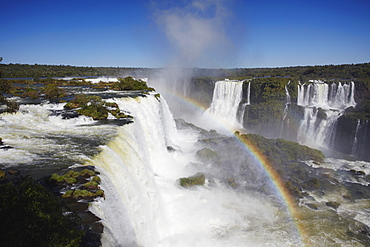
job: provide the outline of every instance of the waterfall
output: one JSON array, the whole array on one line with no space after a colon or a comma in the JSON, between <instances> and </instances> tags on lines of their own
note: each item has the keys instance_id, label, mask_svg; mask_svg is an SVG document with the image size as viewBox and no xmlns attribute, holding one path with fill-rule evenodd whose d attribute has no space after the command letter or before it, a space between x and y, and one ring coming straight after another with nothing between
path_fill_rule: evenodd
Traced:
<instances>
[{"instance_id":1,"label":"waterfall","mask_svg":"<svg viewBox=\"0 0 370 247\"><path fill-rule=\"evenodd\" d=\"M248 85L247 99L247 103L245 104L250 105L250 89L251 83L249 80Z\"/></svg>"},{"instance_id":2,"label":"waterfall","mask_svg":"<svg viewBox=\"0 0 370 247\"><path fill-rule=\"evenodd\" d=\"M297 134L298 139L301 143L310 144L313 146L327 146L332 138L335 127L336 122L342 113L338 111L324 111L321 109L308 107L304 109L304 116L300 123L298 131L298 136ZM321 116L321 114L325 114L325 116ZM323 111L320 114L320 110Z\"/></svg>"},{"instance_id":3,"label":"waterfall","mask_svg":"<svg viewBox=\"0 0 370 247\"><path fill-rule=\"evenodd\" d=\"M242 127L242 122L239 120L242 120L241 113L238 119L238 113L240 102L241 104L243 89L243 81L230 80L226 80L222 81L217 81L215 87L213 95L212 102L209 108L205 112L206 115L209 115L216 119L216 120L221 121L230 126L238 127Z\"/></svg>"},{"instance_id":4,"label":"waterfall","mask_svg":"<svg viewBox=\"0 0 370 247\"><path fill-rule=\"evenodd\" d=\"M360 119L358 119L356 127L354 139L352 147L352 151L351 153L352 155L356 155L358 140L358 134L360 126Z\"/></svg>"},{"instance_id":5,"label":"waterfall","mask_svg":"<svg viewBox=\"0 0 370 247\"><path fill-rule=\"evenodd\" d=\"M163 221L161 199L158 195L158 188L155 180L154 161L167 154L167 145L174 145L171 141L176 134L175 123L163 98L159 102L152 94L144 98L140 97L134 98L121 98L113 100L123 109L127 109L134 117L134 123L120 127L117 137L105 147L101 153L89 162L101 172L102 186L106 194L106 199L93 204L92 211L104 221L103 246L156 246L159 241L159 230Z\"/></svg>"},{"instance_id":6,"label":"waterfall","mask_svg":"<svg viewBox=\"0 0 370 247\"><path fill-rule=\"evenodd\" d=\"M282 137L284 126L284 122L288 113L288 109L290 104L291 104L291 100L289 92L287 87L290 83L290 80L285 86L286 102L283 113L283 116L281 124L280 135L278 136Z\"/></svg>"},{"instance_id":7,"label":"waterfall","mask_svg":"<svg viewBox=\"0 0 370 247\"><path fill-rule=\"evenodd\" d=\"M356 105L354 98L354 93L355 87L354 82L347 83L343 84L339 81L338 86L335 82L330 85L321 81L317 80L312 80L308 85L299 83L298 88L298 95L297 104L302 106L313 107L319 107L323 109L344 109Z\"/></svg>"},{"instance_id":8,"label":"waterfall","mask_svg":"<svg viewBox=\"0 0 370 247\"><path fill-rule=\"evenodd\" d=\"M312 80L308 85L299 83L298 88L298 93L297 104L304 107L304 116L300 123L297 137L300 143L311 144L314 146L328 146L333 138L336 122L343 113L346 108L357 105L354 99L354 94L355 86L353 82L342 84L340 81L338 84L334 83L330 84L317 80Z\"/></svg>"},{"instance_id":9,"label":"waterfall","mask_svg":"<svg viewBox=\"0 0 370 247\"><path fill-rule=\"evenodd\" d=\"M193 128L176 130L174 121L163 98L158 101L152 94L145 97L113 99L123 109L129 111L134 118L132 123L119 127L116 138L107 145L102 147L102 151L86 164L95 166L101 177L101 186L105 193L105 199L101 198L90 206L90 210L100 218L104 226L102 241L102 246L144 246L148 247L167 246L257 246L263 243L272 244L283 247L288 242L299 244L300 240L295 234L290 224L286 224L286 215L264 195L257 195L253 193L239 193L221 184L217 181L210 183L207 178L206 185L192 189L186 189L179 186L177 180L182 177L188 177L199 171L196 166L191 166L196 152L200 149L197 144L198 135ZM236 149L226 145L221 152L228 153ZM176 151L171 152L167 150L167 145L173 145ZM230 145L239 145L231 140ZM277 230L276 225L285 225ZM214 172L219 173L218 167Z\"/></svg>"}]
</instances>

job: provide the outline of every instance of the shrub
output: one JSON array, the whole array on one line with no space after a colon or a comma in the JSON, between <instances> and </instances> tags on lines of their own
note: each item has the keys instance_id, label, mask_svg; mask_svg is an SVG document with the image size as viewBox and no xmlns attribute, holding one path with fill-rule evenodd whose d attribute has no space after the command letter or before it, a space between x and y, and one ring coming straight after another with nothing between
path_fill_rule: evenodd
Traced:
<instances>
[{"instance_id":1,"label":"shrub","mask_svg":"<svg viewBox=\"0 0 370 247\"><path fill-rule=\"evenodd\" d=\"M53 83L50 83L46 85L43 91L44 92L45 98L52 99L65 96L65 94L57 85Z\"/></svg>"},{"instance_id":2,"label":"shrub","mask_svg":"<svg viewBox=\"0 0 370 247\"><path fill-rule=\"evenodd\" d=\"M40 94L39 90L38 90L34 88L28 87L24 93L23 92L22 97L29 97L33 99L35 99L39 98Z\"/></svg>"},{"instance_id":3,"label":"shrub","mask_svg":"<svg viewBox=\"0 0 370 247\"><path fill-rule=\"evenodd\" d=\"M75 214L70 212L66 213L68 211L63 204L46 189L32 179L27 177L22 179L18 184L9 183L0 185L0 215L1 221L0 228L1 232L4 237L1 242L1 246L79 246L84 232L77 229L79 223L79 219Z\"/></svg>"},{"instance_id":4,"label":"shrub","mask_svg":"<svg viewBox=\"0 0 370 247\"><path fill-rule=\"evenodd\" d=\"M121 112L117 104L103 101L100 96L90 95L76 95L74 99L67 103L64 107L66 109L77 109L78 113L86 116L91 117L95 120L107 119L109 112L117 118L127 118L132 117Z\"/></svg>"},{"instance_id":5,"label":"shrub","mask_svg":"<svg viewBox=\"0 0 370 247\"><path fill-rule=\"evenodd\" d=\"M119 77L117 82L113 85L113 89L118 90L148 90L153 91L154 89L148 87L145 81L140 80L136 80L130 76L123 78Z\"/></svg>"}]
</instances>

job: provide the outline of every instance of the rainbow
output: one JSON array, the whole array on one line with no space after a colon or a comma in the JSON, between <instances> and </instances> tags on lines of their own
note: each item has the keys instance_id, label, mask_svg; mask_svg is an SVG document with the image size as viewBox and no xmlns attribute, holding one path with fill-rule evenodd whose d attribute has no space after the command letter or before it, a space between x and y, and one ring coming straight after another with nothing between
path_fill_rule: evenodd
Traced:
<instances>
[{"instance_id":1,"label":"rainbow","mask_svg":"<svg viewBox=\"0 0 370 247\"><path fill-rule=\"evenodd\" d=\"M254 144L249 141L245 139L240 135L238 131L234 133L234 130L229 129L227 126L223 126L225 130L227 130L229 134L235 136L238 141L243 148L247 153L251 155L258 165L265 171L269 178L275 189L277 194L284 203L288 213L292 219L297 231L303 246L308 246L309 240L308 242L309 236L300 218L300 214L296 204L295 200L289 192L280 176L273 167L268 160ZM175 92L171 92L167 90L166 93L168 93L172 96L183 103L189 105L193 108L202 110L203 112L207 109L204 106L195 100Z\"/></svg>"},{"instance_id":2,"label":"rainbow","mask_svg":"<svg viewBox=\"0 0 370 247\"><path fill-rule=\"evenodd\" d=\"M265 171L269 177L274 186L273 186L276 190L278 194L283 200L288 210L288 212L292 218L296 226L301 239L303 245L307 245L308 241L308 235L303 224L301 223L299 212L297 208L296 203L294 199L289 192L280 176L272 166L268 160L255 145L251 142L247 140L242 138L242 136L237 132L234 134L239 141L245 148L245 149Z\"/></svg>"}]
</instances>

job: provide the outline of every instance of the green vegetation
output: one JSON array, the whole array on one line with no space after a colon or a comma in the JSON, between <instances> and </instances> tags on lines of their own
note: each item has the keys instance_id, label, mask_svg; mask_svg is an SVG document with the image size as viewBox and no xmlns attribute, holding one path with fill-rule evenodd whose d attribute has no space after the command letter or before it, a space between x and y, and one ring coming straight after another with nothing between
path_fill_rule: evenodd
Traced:
<instances>
[{"instance_id":1,"label":"green vegetation","mask_svg":"<svg viewBox=\"0 0 370 247\"><path fill-rule=\"evenodd\" d=\"M268 78L256 78L251 80L251 102L256 103L269 101L267 100L278 100L285 101L286 97L285 91L285 87L291 79L292 78L279 78L272 77Z\"/></svg>"},{"instance_id":2,"label":"green vegetation","mask_svg":"<svg viewBox=\"0 0 370 247\"><path fill-rule=\"evenodd\" d=\"M205 175L202 173L198 173L193 176L189 177L180 178L180 186L185 187L190 187L200 185L204 185L205 183Z\"/></svg>"},{"instance_id":3,"label":"green vegetation","mask_svg":"<svg viewBox=\"0 0 370 247\"><path fill-rule=\"evenodd\" d=\"M130 76L123 78L122 77L118 77L118 82L114 83L112 86L113 89L118 90L145 90L154 91L154 89L148 87L145 81L140 80L136 80L134 79Z\"/></svg>"},{"instance_id":4,"label":"green vegetation","mask_svg":"<svg viewBox=\"0 0 370 247\"><path fill-rule=\"evenodd\" d=\"M0 79L0 92L7 93L12 93L14 89L12 82L4 79Z\"/></svg>"},{"instance_id":5,"label":"green vegetation","mask_svg":"<svg viewBox=\"0 0 370 247\"><path fill-rule=\"evenodd\" d=\"M301 66L289 67L267 68L245 68L223 69L207 69L195 68L190 71L195 77L204 77L211 76L215 78L243 79L257 77L297 77L302 81L310 79L359 79L370 78L370 63L363 63L361 64L327 65L321 66ZM134 75L148 76L162 69L140 68L101 67L83 67L64 65L47 65L9 64L0 64L0 71L2 71L2 77L7 78L18 78L27 77L31 78L50 77L61 77L72 76L76 77L83 76L97 76L101 75L118 76L123 74L136 76Z\"/></svg>"},{"instance_id":6,"label":"green vegetation","mask_svg":"<svg viewBox=\"0 0 370 247\"><path fill-rule=\"evenodd\" d=\"M110 67L86 67L63 65L42 65L34 64L36 65L22 64L0 64L0 71L2 71L2 78L33 78L37 79L41 77L65 77L96 76L104 75L115 76L119 76L123 74L129 74L134 75L138 73L145 75L150 75L153 71L153 69L145 68L132 68Z\"/></svg>"},{"instance_id":7,"label":"green vegetation","mask_svg":"<svg viewBox=\"0 0 370 247\"><path fill-rule=\"evenodd\" d=\"M259 128L266 129L266 126L270 126L272 130L276 127L276 123L277 119L281 119L283 115L284 107L284 101L270 100L272 101L267 101L249 105L246 106L246 111L248 116L245 120L245 126L249 126L247 127L257 132Z\"/></svg>"},{"instance_id":8,"label":"green vegetation","mask_svg":"<svg viewBox=\"0 0 370 247\"><path fill-rule=\"evenodd\" d=\"M2 246L58 246L62 247L67 246L71 247L80 245L84 231L78 229L79 223L79 218L73 213L68 211L64 205L45 188L30 178L28 177L23 179L18 183L8 183L0 185L0 206L1 232L3 236L1 243Z\"/></svg>"},{"instance_id":9,"label":"green vegetation","mask_svg":"<svg viewBox=\"0 0 370 247\"><path fill-rule=\"evenodd\" d=\"M122 112L121 111L116 103L111 103L103 101L100 96L92 95L86 95L82 94L80 95L76 95L74 99L68 102L64 107L64 108L69 110L76 109L77 113L87 116L91 117L95 120L107 119L109 113L110 113L117 118L132 118L132 116L127 115Z\"/></svg>"},{"instance_id":10,"label":"green vegetation","mask_svg":"<svg viewBox=\"0 0 370 247\"><path fill-rule=\"evenodd\" d=\"M88 169L84 169L81 171L77 171L71 170L66 173L63 175L59 175L55 173L50 176L50 180L55 181L58 183L65 182L69 183L68 182L68 179L71 178L75 179L80 177L85 178L89 178L93 176L95 176L95 171Z\"/></svg>"},{"instance_id":11,"label":"green vegetation","mask_svg":"<svg viewBox=\"0 0 370 247\"><path fill-rule=\"evenodd\" d=\"M60 97L64 97L65 95L64 91L60 89L57 85L53 83L49 83L44 87L43 91L45 95L45 98L50 99L58 98Z\"/></svg>"},{"instance_id":12,"label":"green vegetation","mask_svg":"<svg viewBox=\"0 0 370 247\"><path fill-rule=\"evenodd\" d=\"M6 106L5 110L3 111L10 113L14 113L18 111L19 110L19 106L16 102L7 100L4 96L0 94L0 105L3 104Z\"/></svg>"},{"instance_id":13,"label":"green vegetation","mask_svg":"<svg viewBox=\"0 0 370 247\"><path fill-rule=\"evenodd\" d=\"M36 99L40 97L40 91L37 89L33 87L29 87L31 86L27 87L25 92L23 92L22 97L28 97L32 99Z\"/></svg>"},{"instance_id":14,"label":"green vegetation","mask_svg":"<svg viewBox=\"0 0 370 247\"><path fill-rule=\"evenodd\" d=\"M99 185L101 180L99 176L96 175L95 171L88 169L84 169L79 171L71 170L66 173L62 175L56 174L52 174L49 179L50 182L57 185L62 188L66 188L72 186L74 189L67 190L62 196L64 198L74 198L78 199L79 198L92 199L98 197L104 197L104 191L100 189Z\"/></svg>"}]
</instances>

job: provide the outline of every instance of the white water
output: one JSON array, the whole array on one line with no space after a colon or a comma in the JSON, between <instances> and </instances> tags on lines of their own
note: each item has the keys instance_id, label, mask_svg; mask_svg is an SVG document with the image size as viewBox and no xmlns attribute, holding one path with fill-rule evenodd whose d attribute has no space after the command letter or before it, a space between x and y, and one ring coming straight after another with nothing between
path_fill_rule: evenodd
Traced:
<instances>
[{"instance_id":1,"label":"white water","mask_svg":"<svg viewBox=\"0 0 370 247\"><path fill-rule=\"evenodd\" d=\"M279 137L282 137L284 128L284 123L288 113L288 109L290 104L291 104L291 98L287 87L290 83L290 80L285 86L286 102L285 106L284 107L283 116L281 124L280 134ZM286 124L288 129L289 127L289 119L287 123Z\"/></svg>"},{"instance_id":2,"label":"white water","mask_svg":"<svg viewBox=\"0 0 370 247\"><path fill-rule=\"evenodd\" d=\"M298 131L298 140L302 143L312 146L318 147L323 146L327 146L332 138L333 132L335 128L335 124L339 117L341 116L342 112L338 111L324 111L326 115L326 119L319 119L318 116L319 110L315 108L311 108L307 107L309 108L305 108L304 114L304 118L301 120L300 125Z\"/></svg>"},{"instance_id":3,"label":"white water","mask_svg":"<svg viewBox=\"0 0 370 247\"><path fill-rule=\"evenodd\" d=\"M321 81L312 81L307 85L303 84L298 85L298 95L297 104L302 106L311 107L319 107L323 109L344 109L357 104L354 100L354 93L355 87L354 82L342 84L340 81L338 84L334 83L329 84Z\"/></svg>"},{"instance_id":4,"label":"white water","mask_svg":"<svg viewBox=\"0 0 370 247\"><path fill-rule=\"evenodd\" d=\"M173 119L164 100L157 101L152 94L145 98L125 98L115 99L122 109L127 109L134 117L134 123L120 127L117 137L107 145L103 147L103 151L88 163L95 165L101 173L102 181L102 187L106 194L106 199L102 199L92 205L92 211L102 219L104 225L103 246L240 246L295 246L300 245L300 240L294 232L289 221L283 211L268 199L257 194L238 193L217 183L211 186L208 181L204 187L185 189L178 185L176 180L181 177L190 176L198 171L187 166L189 162L198 162L193 155L200 148L196 143L199 133L192 129L184 129L176 131ZM178 151L172 152L167 151L167 145L172 145Z\"/></svg>"},{"instance_id":5,"label":"white water","mask_svg":"<svg viewBox=\"0 0 370 247\"><path fill-rule=\"evenodd\" d=\"M300 123L297 137L300 143L302 143L316 147L328 147L333 136L337 119L343 114L345 109L352 106L355 106L354 95L355 86L353 82L344 84L340 82L338 84L334 83L330 85L321 81L311 81L311 83L307 85L298 84L298 93L297 104L304 107L304 116ZM326 117L322 118L318 117L318 108L320 108Z\"/></svg>"},{"instance_id":6,"label":"white water","mask_svg":"<svg viewBox=\"0 0 370 247\"><path fill-rule=\"evenodd\" d=\"M240 111L238 111L237 115L239 116L238 118L238 122L243 128L244 124L244 120L245 110L247 105L250 105L250 89L251 83L249 80L248 84L247 93L247 102L242 104Z\"/></svg>"},{"instance_id":7,"label":"white water","mask_svg":"<svg viewBox=\"0 0 370 247\"><path fill-rule=\"evenodd\" d=\"M239 121L243 118L238 118L239 105L242 99L243 87L243 81L227 80L222 81L217 81L214 90L212 102L209 108L204 113L206 116L209 115L214 119L219 121L223 124L230 127L231 129L236 128L242 128L242 122Z\"/></svg>"},{"instance_id":8,"label":"white water","mask_svg":"<svg viewBox=\"0 0 370 247\"><path fill-rule=\"evenodd\" d=\"M15 114L1 114L0 121L0 136L5 144L13 148L6 150L0 150L0 164L5 164L12 166L19 164L26 164L31 162L48 165L44 157L46 153L52 153L56 161L52 162L60 162L62 166L62 160L67 158L76 162L84 163L87 159L84 153L89 152L93 152L93 146L90 150L79 145L79 140L86 139L93 141L108 139L115 133L115 126L94 126L95 121L88 117L82 116L75 118L63 120L61 115L52 115L52 111L62 110L65 104L45 104L41 105L21 105L19 111Z\"/></svg>"}]
</instances>

